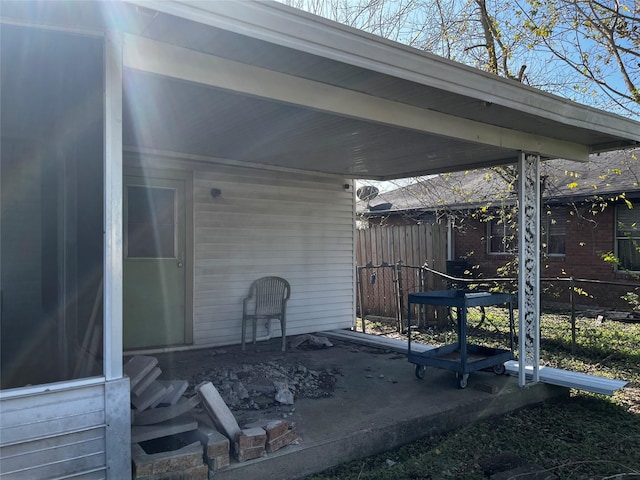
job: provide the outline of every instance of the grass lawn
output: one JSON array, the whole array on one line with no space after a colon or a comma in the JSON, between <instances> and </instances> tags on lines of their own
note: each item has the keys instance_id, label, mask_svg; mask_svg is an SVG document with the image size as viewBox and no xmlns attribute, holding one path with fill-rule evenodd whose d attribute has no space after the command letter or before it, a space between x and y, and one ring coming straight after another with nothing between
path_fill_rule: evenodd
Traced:
<instances>
[{"instance_id":1,"label":"grass lawn","mask_svg":"<svg viewBox=\"0 0 640 480\"><path fill-rule=\"evenodd\" d=\"M519 410L506 415L476 422L464 428L433 437L428 437L390 452L338 466L308 479L320 480L486 479L483 460L502 452L511 453L548 470L561 479L612 479L640 478L640 324L608 321L599 324L592 318L578 317L575 354L571 354L570 316L561 314L545 314L541 321L541 360L544 365L627 380L631 383L612 397L572 391L570 397ZM489 346L504 347L508 332L508 324L504 310L491 307L481 328L471 328L469 342ZM455 333L448 329L422 329L411 338L430 345L443 345L455 341ZM367 331L396 338L407 338L395 332L393 326L367 322Z\"/></svg>"}]
</instances>

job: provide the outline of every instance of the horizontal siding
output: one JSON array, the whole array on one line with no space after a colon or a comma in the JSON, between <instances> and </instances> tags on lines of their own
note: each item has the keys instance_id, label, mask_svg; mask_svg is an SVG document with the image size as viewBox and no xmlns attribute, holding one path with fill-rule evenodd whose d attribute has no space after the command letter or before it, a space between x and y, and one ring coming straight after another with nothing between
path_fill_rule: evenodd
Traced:
<instances>
[{"instance_id":1,"label":"horizontal siding","mask_svg":"<svg viewBox=\"0 0 640 480\"><path fill-rule=\"evenodd\" d=\"M354 271L353 194L343 188L344 179L319 176L237 168L199 165L194 172L195 275L194 288L194 339L196 344L232 344L240 342L242 303L252 281L262 276L279 275L291 282L292 292L287 311L287 334L291 335L352 326L354 311ZM214 187L223 191L219 199L212 199L208 192ZM275 321L272 332L280 336L279 323ZM267 334L264 325L259 325L258 337Z\"/></svg>"},{"instance_id":2,"label":"horizontal siding","mask_svg":"<svg viewBox=\"0 0 640 480\"><path fill-rule=\"evenodd\" d=\"M291 283L292 291L288 305L287 335L292 335L351 326L354 318L354 214L353 193L343 187L348 180L331 176L257 169L179 159L131 158L130 162L144 167L180 169L193 172L194 186L194 344L240 344L242 304L252 281L262 276L275 275L284 277ZM210 196L211 188L221 189L222 193L217 199ZM277 321L272 331L279 336L279 326ZM267 331L260 325L258 335L263 336Z\"/></svg>"},{"instance_id":3,"label":"horizontal siding","mask_svg":"<svg viewBox=\"0 0 640 480\"><path fill-rule=\"evenodd\" d=\"M75 478L105 478L106 465L105 442L105 394L103 385L91 386L5 399L0 400L0 475L3 479L44 479L71 476Z\"/></svg>"}]
</instances>

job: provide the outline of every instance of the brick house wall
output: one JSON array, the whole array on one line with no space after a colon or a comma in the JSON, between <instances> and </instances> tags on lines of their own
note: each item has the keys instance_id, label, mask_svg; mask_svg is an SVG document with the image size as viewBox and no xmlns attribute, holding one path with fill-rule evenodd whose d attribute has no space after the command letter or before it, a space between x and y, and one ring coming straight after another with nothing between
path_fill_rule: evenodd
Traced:
<instances>
[{"instance_id":1,"label":"brick house wall","mask_svg":"<svg viewBox=\"0 0 640 480\"><path fill-rule=\"evenodd\" d=\"M615 245L615 206L610 205L595 216L591 216L584 210L585 219L577 215L567 215L565 243L565 256L545 256L541 269L541 278L567 277L620 282L635 281L626 273L616 271L614 267L600 258L603 253L614 251ZM488 278L496 276L496 270L514 259L516 255L504 254L489 254L487 246L487 224L469 216L463 219L454 232L455 252L456 258L465 258L473 267L474 275ZM628 310L630 305L619 297L634 287L577 283L577 287L583 288L590 296L580 295L575 298L578 305L598 308ZM543 303L547 305L557 304L564 306L569 304L568 282L546 282L542 283L543 292Z\"/></svg>"},{"instance_id":2,"label":"brick house wall","mask_svg":"<svg viewBox=\"0 0 640 480\"><path fill-rule=\"evenodd\" d=\"M615 250L615 204L610 204L603 210L593 217L588 211L587 206L580 207L579 214L569 215L572 207L568 207L566 219L565 248L565 256L545 256L541 269L541 278L570 277L594 280L620 282L638 282L630 274L617 270L610 264L601 259L601 254ZM468 261L475 276L490 278L496 277L498 269L516 258L514 254L489 254L487 244L488 236L487 223L467 215L458 218L454 234L455 259L464 259ZM589 295L576 295L576 306L599 309L631 310L629 304L621 298L626 292L635 290L630 286L602 285L577 282L576 286ZM558 306L564 308L570 305L568 282L543 281L541 286L543 290L542 299L544 305L548 307ZM425 213L406 211L378 216L369 216L369 224L389 226L413 224L424 220Z\"/></svg>"}]
</instances>

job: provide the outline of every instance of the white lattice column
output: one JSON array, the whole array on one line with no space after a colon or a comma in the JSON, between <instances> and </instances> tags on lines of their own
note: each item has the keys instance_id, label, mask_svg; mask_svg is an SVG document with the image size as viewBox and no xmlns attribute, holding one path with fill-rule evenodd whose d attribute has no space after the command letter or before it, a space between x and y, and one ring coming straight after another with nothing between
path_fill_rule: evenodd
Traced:
<instances>
[{"instance_id":1,"label":"white lattice column","mask_svg":"<svg viewBox=\"0 0 640 480\"><path fill-rule=\"evenodd\" d=\"M519 237L519 281L518 297L519 319L519 385L523 388L526 384L526 372L533 374L533 382L539 382L540 318L540 212L541 208L540 181L540 155L521 152L518 163Z\"/></svg>"}]
</instances>

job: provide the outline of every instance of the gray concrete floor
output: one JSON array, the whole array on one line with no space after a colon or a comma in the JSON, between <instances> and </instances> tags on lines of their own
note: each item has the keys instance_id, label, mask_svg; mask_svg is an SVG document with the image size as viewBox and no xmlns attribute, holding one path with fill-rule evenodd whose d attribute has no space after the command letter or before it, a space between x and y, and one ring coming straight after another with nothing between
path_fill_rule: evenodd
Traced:
<instances>
[{"instance_id":1,"label":"gray concrete floor","mask_svg":"<svg viewBox=\"0 0 640 480\"><path fill-rule=\"evenodd\" d=\"M256 413L266 418L286 417L287 421L294 422L301 436L300 442L258 459L240 463L232 462L231 467L215 472L215 478L222 480L275 479L297 479L347 461L386 451L428 435L460 427L485 417L501 414L555 396L568 394L566 389L540 384L523 389L519 388L515 377L498 376L490 372L475 372L470 375L468 388L461 390L457 388L454 373L429 367L423 380L415 378L413 365L409 364L405 355L331 339L333 347L320 350L292 350L283 354L278 351L280 341L274 340L247 346L245 353L237 347L229 347L221 350L173 353L158 356L165 377L185 378L191 372L208 364L221 365L227 362L249 363L273 360L301 363L309 368L329 368L340 372L332 396L328 398L296 400L292 413L290 407Z\"/></svg>"}]
</instances>

